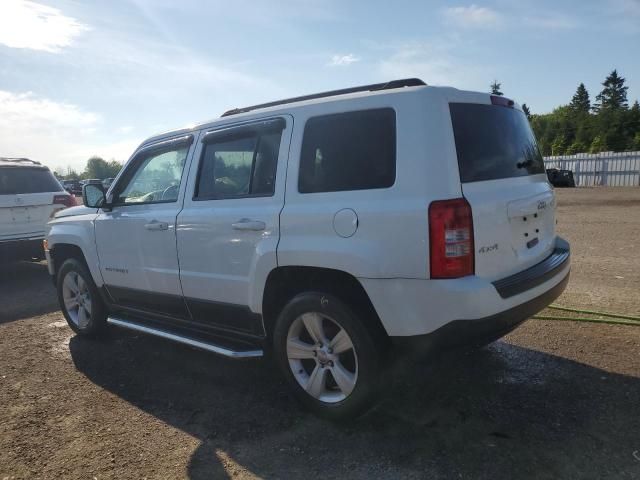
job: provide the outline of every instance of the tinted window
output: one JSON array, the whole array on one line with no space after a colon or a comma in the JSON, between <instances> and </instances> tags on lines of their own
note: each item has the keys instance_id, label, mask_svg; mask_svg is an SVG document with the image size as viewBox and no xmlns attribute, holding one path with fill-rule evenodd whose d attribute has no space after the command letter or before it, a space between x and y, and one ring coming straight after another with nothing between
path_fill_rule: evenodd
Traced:
<instances>
[{"instance_id":1,"label":"tinted window","mask_svg":"<svg viewBox=\"0 0 640 480\"><path fill-rule=\"evenodd\" d=\"M188 146L181 146L174 149L155 152L136 160L137 168L133 169L118 194L116 204L122 204L173 202L177 200L181 180L185 162L189 148Z\"/></svg>"},{"instance_id":2,"label":"tinted window","mask_svg":"<svg viewBox=\"0 0 640 480\"><path fill-rule=\"evenodd\" d=\"M272 128L263 132L259 129L239 131L237 134L227 133L222 137L209 139L205 146L201 162L199 178L195 198L201 200L231 198L246 196L270 196L274 193L277 164L281 138L281 130Z\"/></svg>"},{"instance_id":3,"label":"tinted window","mask_svg":"<svg viewBox=\"0 0 640 480\"><path fill-rule=\"evenodd\" d=\"M305 127L300 163L299 192L304 193L370 189L391 187L395 180L396 148L395 113L391 108L386 108L315 117L308 120Z\"/></svg>"},{"instance_id":4,"label":"tinted window","mask_svg":"<svg viewBox=\"0 0 640 480\"><path fill-rule=\"evenodd\" d=\"M62 187L58 181L48 169L44 168L14 167L2 167L0 170L0 195L57 192L63 191Z\"/></svg>"},{"instance_id":5,"label":"tinted window","mask_svg":"<svg viewBox=\"0 0 640 480\"><path fill-rule=\"evenodd\" d=\"M516 109L492 105L457 103L451 103L450 107L461 181L470 182L522 176L544 173L544 164L536 143L535 138L524 113Z\"/></svg>"}]
</instances>

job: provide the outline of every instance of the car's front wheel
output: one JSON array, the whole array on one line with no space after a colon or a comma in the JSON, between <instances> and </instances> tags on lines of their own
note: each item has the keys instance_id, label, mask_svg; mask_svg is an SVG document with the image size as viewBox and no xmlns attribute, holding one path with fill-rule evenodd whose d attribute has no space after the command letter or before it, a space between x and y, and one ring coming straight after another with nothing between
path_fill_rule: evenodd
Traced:
<instances>
[{"instance_id":1,"label":"car's front wheel","mask_svg":"<svg viewBox=\"0 0 640 480\"><path fill-rule=\"evenodd\" d=\"M297 398L309 409L322 416L333 419L357 416L371 406L376 396L379 374L381 351L362 321L355 312L335 296L316 292L298 294L287 304L279 316L274 331L274 352L279 365Z\"/></svg>"},{"instance_id":2,"label":"car's front wheel","mask_svg":"<svg viewBox=\"0 0 640 480\"><path fill-rule=\"evenodd\" d=\"M57 278L57 290L59 302L64 316L70 326L76 333L87 336L96 336L104 331L106 324L106 309L89 271L83 263L73 257L64 261L59 270Z\"/></svg>"}]
</instances>

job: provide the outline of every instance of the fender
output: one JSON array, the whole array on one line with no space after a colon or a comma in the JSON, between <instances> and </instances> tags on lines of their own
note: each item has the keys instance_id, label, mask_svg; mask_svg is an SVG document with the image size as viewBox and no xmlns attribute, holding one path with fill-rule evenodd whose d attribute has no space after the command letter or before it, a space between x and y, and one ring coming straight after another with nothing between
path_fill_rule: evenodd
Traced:
<instances>
[{"instance_id":1,"label":"fender","mask_svg":"<svg viewBox=\"0 0 640 480\"><path fill-rule=\"evenodd\" d=\"M48 242L49 250L54 250L56 245L61 244L67 244L76 246L81 249L95 284L99 287L104 283L100 272L99 261L95 241L95 236L94 221L98 214L94 209L83 209L79 215L71 215L67 214L58 216L48 223L47 228L46 238Z\"/></svg>"}]
</instances>

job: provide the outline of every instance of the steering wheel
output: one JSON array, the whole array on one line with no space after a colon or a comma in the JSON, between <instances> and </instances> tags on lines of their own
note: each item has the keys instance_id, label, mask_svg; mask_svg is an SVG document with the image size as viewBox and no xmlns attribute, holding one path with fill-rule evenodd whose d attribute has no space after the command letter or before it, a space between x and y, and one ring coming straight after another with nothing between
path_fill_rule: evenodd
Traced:
<instances>
[{"instance_id":1,"label":"steering wheel","mask_svg":"<svg viewBox=\"0 0 640 480\"><path fill-rule=\"evenodd\" d=\"M161 200L163 200L177 198L177 195L179 187L178 185L171 185L164 190L161 196ZM168 196L171 194L173 196Z\"/></svg>"}]
</instances>

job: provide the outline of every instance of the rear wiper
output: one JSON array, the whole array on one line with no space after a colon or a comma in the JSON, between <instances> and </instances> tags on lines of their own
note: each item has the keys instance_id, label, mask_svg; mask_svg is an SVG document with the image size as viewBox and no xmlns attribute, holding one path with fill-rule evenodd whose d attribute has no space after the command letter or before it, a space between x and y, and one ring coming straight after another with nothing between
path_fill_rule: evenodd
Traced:
<instances>
[{"instance_id":1,"label":"rear wiper","mask_svg":"<svg viewBox=\"0 0 640 480\"><path fill-rule=\"evenodd\" d=\"M522 168L526 168L532 165L533 164L533 160L529 160L522 162L518 162L516 166L520 169Z\"/></svg>"}]
</instances>

